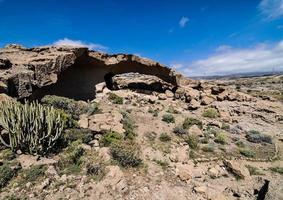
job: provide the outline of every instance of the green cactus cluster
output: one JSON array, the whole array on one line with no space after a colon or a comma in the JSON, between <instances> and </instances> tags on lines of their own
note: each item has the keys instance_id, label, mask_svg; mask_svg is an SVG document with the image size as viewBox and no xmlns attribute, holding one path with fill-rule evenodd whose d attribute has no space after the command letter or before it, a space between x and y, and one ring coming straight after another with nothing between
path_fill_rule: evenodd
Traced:
<instances>
[{"instance_id":1,"label":"green cactus cluster","mask_svg":"<svg viewBox=\"0 0 283 200\"><path fill-rule=\"evenodd\" d=\"M0 141L6 146L10 148L14 151L19 149L20 150L32 154L43 155L49 152L56 144L61 137L62 134L65 127L66 121L62 113L52 107L43 106L37 102L32 102L30 103L26 102L23 104L16 102L0 102L0 124L6 131L9 137L5 138L0 133Z\"/></svg>"}]
</instances>

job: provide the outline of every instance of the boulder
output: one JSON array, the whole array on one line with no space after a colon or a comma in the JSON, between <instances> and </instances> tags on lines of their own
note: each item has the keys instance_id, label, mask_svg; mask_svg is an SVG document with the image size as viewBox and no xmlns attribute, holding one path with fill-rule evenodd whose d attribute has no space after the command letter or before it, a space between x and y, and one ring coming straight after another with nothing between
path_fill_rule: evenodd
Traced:
<instances>
[{"instance_id":1,"label":"boulder","mask_svg":"<svg viewBox=\"0 0 283 200\"><path fill-rule=\"evenodd\" d=\"M201 105L208 105L214 102L216 100L212 97L210 96L206 96L206 95L202 97L201 101Z\"/></svg>"},{"instance_id":2,"label":"boulder","mask_svg":"<svg viewBox=\"0 0 283 200\"><path fill-rule=\"evenodd\" d=\"M239 161L234 160L228 161L230 160L224 160L223 162L227 169L229 171L235 175L237 177L241 179L246 179L250 177L250 175L248 169Z\"/></svg>"},{"instance_id":3,"label":"boulder","mask_svg":"<svg viewBox=\"0 0 283 200\"><path fill-rule=\"evenodd\" d=\"M167 91L166 89L165 94L167 97L168 98L173 98L174 97L174 93L172 91L168 90Z\"/></svg>"},{"instance_id":4,"label":"boulder","mask_svg":"<svg viewBox=\"0 0 283 200\"><path fill-rule=\"evenodd\" d=\"M192 177L191 166L186 164L179 164L179 162L176 166L176 175L183 181L187 181L191 179Z\"/></svg>"},{"instance_id":5,"label":"boulder","mask_svg":"<svg viewBox=\"0 0 283 200\"><path fill-rule=\"evenodd\" d=\"M102 93L105 87L106 87L106 83L105 82L101 82L101 83L95 85L95 89L96 93Z\"/></svg>"},{"instance_id":6,"label":"boulder","mask_svg":"<svg viewBox=\"0 0 283 200\"><path fill-rule=\"evenodd\" d=\"M89 121L88 116L87 114L82 114L84 115L81 115L79 120L78 123L79 127L82 128L87 129L89 125Z\"/></svg>"},{"instance_id":7,"label":"boulder","mask_svg":"<svg viewBox=\"0 0 283 200\"><path fill-rule=\"evenodd\" d=\"M188 134L194 135L200 137L204 137L204 135L202 131L197 125L194 125L190 127L188 131L190 133Z\"/></svg>"},{"instance_id":8,"label":"boulder","mask_svg":"<svg viewBox=\"0 0 283 200\"><path fill-rule=\"evenodd\" d=\"M194 99L192 100L191 101L188 106L188 110L195 110L199 108L200 106L200 102Z\"/></svg>"},{"instance_id":9,"label":"boulder","mask_svg":"<svg viewBox=\"0 0 283 200\"><path fill-rule=\"evenodd\" d=\"M158 99L161 100L166 100L167 98L166 94L162 93L158 94Z\"/></svg>"}]
</instances>

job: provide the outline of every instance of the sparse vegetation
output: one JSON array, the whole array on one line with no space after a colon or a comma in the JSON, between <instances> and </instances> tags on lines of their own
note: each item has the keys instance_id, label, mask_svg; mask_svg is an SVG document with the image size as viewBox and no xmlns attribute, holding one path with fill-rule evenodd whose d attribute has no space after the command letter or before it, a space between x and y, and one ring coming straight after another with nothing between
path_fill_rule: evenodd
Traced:
<instances>
[{"instance_id":1,"label":"sparse vegetation","mask_svg":"<svg viewBox=\"0 0 283 200\"><path fill-rule=\"evenodd\" d=\"M93 114L99 110L98 108L98 104L94 102L90 103L82 102L71 99L64 97L57 96L53 95L47 95L40 101L45 105L52 106L55 108L63 110L67 113L68 113L74 117L74 119L78 119L80 115L84 113Z\"/></svg>"},{"instance_id":2,"label":"sparse vegetation","mask_svg":"<svg viewBox=\"0 0 283 200\"><path fill-rule=\"evenodd\" d=\"M189 129L191 126L196 125L197 125L201 130L203 126L202 121L199 120L195 118L186 118L183 123L183 128L185 129Z\"/></svg>"},{"instance_id":3,"label":"sparse vegetation","mask_svg":"<svg viewBox=\"0 0 283 200\"><path fill-rule=\"evenodd\" d=\"M135 167L139 166L142 162L142 161L140 158L140 153L137 144L131 141L121 141L113 143L112 144L110 148L110 151L113 159L119 163L122 167Z\"/></svg>"},{"instance_id":4,"label":"sparse vegetation","mask_svg":"<svg viewBox=\"0 0 283 200\"><path fill-rule=\"evenodd\" d=\"M221 129L228 131L230 129L230 125L226 123L222 123Z\"/></svg>"},{"instance_id":5,"label":"sparse vegetation","mask_svg":"<svg viewBox=\"0 0 283 200\"><path fill-rule=\"evenodd\" d=\"M189 132L181 126L176 126L173 130L173 131L175 134L180 136L185 135Z\"/></svg>"},{"instance_id":6,"label":"sparse vegetation","mask_svg":"<svg viewBox=\"0 0 283 200\"><path fill-rule=\"evenodd\" d=\"M22 177L22 182L26 183L29 182L33 182L35 181L40 177L44 176L46 170L46 166L38 165L34 165L36 166L32 166L28 169L24 170L21 179Z\"/></svg>"},{"instance_id":7,"label":"sparse vegetation","mask_svg":"<svg viewBox=\"0 0 283 200\"><path fill-rule=\"evenodd\" d=\"M199 141L197 136L193 135L189 135L184 138L184 139L187 144L188 144L191 149L197 149L199 145Z\"/></svg>"},{"instance_id":8,"label":"sparse vegetation","mask_svg":"<svg viewBox=\"0 0 283 200\"><path fill-rule=\"evenodd\" d=\"M156 139L157 135L157 133L153 132L147 132L145 135L146 138L150 141L154 141Z\"/></svg>"},{"instance_id":9,"label":"sparse vegetation","mask_svg":"<svg viewBox=\"0 0 283 200\"><path fill-rule=\"evenodd\" d=\"M134 131L134 121L130 118L129 113L125 112L122 113L123 117L123 120L122 120L124 131L125 129L125 139L135 139L133 138L137 135L136 134Z\"/></svg>"},{"instance_id":10,"label":"sparse vegetation","mask_svg":"<svg viewBox=\"0 0 283 200\"><path fill-rule=\"evenodd\" d=\"M252 150L245 148L243 149L241 149L239 150L241 155L245 156L246 157L251 158L255 157L255 152L252 151Z\"/></svg>"},{"instance_id":11,"label":"sparse vegetation","mask_svg":"<svg viewBox=\"0 0 283 200\"><path fill-rule=\"evenodd\" d=\"M122 135L118 133L113 131L108 131L110 132L106 132L105 135L104 133L101 139L100 140L100 144L102 144L104 146L109 146L113 143L119 141L123 139L123 136Z\"/></svg>"},{"instance_id":12,"label":"sparse vegetation","mask_svg":"<svg viewBox=\"0 0 283 200\"><path fill-rule=\"evenodd\" d=\"M219 117L219 113L218 113L217 109L213 108L209 108L205 110L202 115L204 117L211 118L215 118Z\"/></svg>"},{"instance_id":13,"label":"sparse vegetation","mask_svg":"<svg viewBox=\"0 0 283 200\"><path fill-rule=\"evenodd\" d=\"M0 159L8 161L13 160L15 157L15 153L10 149L5 149L1 151L0 154Z\"/></svg>"},{"instance_id":14,"label":"sparse vegetation","mask_svg":"<svg viewBox=\"0 0 283 200\"><path fill-rule=\"evenodd\" d=\"M254 175L264 175L259 168L249 165L246 165L246 167L248 170L251 176Z\"/></svg>"},{"instance_id":15,"label":"sparse vegetation","mask_svg":"<svg viewBox=\"0 0 283 200\"><path fill-rule=\"evenodd\" d=\"M170 164L166 161L158 160L154 159L153 161L157 164L161 166L164 171L169 165Z\"/></svg>"},{"instance_id":16,"label":"sparse vegetation","mask_svg":"<svg viewBox=\"0 0 283 200\"><path fill-rule=\"evenodd\" d=\"M153 117L157 117L159 112L159 110L157 109L153 110L155 109L149 108L148 112L154 115L153 116Z\"/></svg>"},{"instance_id":17,"label":"sparse vegetation","mask_svg":"<svg viewBox=\"0 0 283 200\"><path fill-rule=\"evenodd\" d=\"M123 104L123 98L114 93L110 93L108 97L108 100L112 102L114 104Z\"/></svg>"},{"instance_id":18,"label":"sparse vegetation","mask_svg":"<svg viewBox=\"0 0 283 200\"><path fill-rule=\"evenodd\" d=\"M272 170L270 171L281 174L283 175L283 167L273 167L269 169Z\"/></svg>"},{"instance_id":19,"label":"sparse vegetation","mask_svg":"<svg viewBox=\"0 0 283 200\"><path fill-rule=\"evenodd\" d=\"M5 141L0 134L0 139L2 143L6 146L10 148L14 151L19 149L24 152L32 154L36 154L43 155L49 153L62 137L62 134L65 128L66 122L63 115L52 107L46 107L41 105L37 102L27 103L23 104L11 102L0 102L0 124L8 133L9 142Z\"/></svg>"},{"instance_id":20,"label":"sparse vegetation","mask_svg":"<svg viewBox=\"0 0 283 200\"><path fill-rule=\"evenodd\" d=\"M202 151L207 152L214 152L215 148L213 144L210 144L206 145L202 147Z\"/></svg>"},{"instance_id":21,"label":"sparse vegetation","mask_svg":"<svg viewBox=\"0 0 283 200\"><path fill-rule=\"evenodd\" d=\"M171 137L166 133L161 133L160 138L159 136L160 141L164 142L168 142L171 141Z\"/></svg>"},{"instance_id":22,"label":"sparse vegetation","mask_svg":"<svg viewBox=\"0 0 283 200\"><path fill-rule=\"evenodd\" d=\"M180 114L180 111L176 110L173 106L169 106L168 110L167 111L168 113L175 114Z\"/></svg>"},{"instance_id":23,"label":"sparse vegetation","mask_svg":"<svg viewBox=\"0 0 283 200\"><path fill-rule=\"evenodd\" d=\"M0 166L0 188L1 188L5 187L8 183L13 177L14 176L14 172L8 165L4 164L5 165Z\"/></svg>"},{"instance_id":24,"label":"sparse vegetation","mask_svg":"<svg viewBox=\"0 0 283 200\"><path fill-rule=\"evenodd\" d=\"M235 144L240 148L245 148L246 146L246 145L243 141L239 140L238 141L237 140Z\"/></svg>"},{"instance_id":25,"label":"sparse vegetation","mask_svg":"<svg viewBox=\"0 0 283 200\"><path fill-rule=\"evenodd\" d=\"M93 134L90 130L84 129L72 129L65 131L64 136L63 134L65 144L69 144L75 141L80 140L84 143L89 143L93 138Z\"/></svg>"},{"instance_id":26,"label":"sparse vegetation","mask_svg":"<svg viewBox=\"0 0 283 200\"><path fill-rule=\"evenodd\" d=\"M85 152L85 151L81 146L81 141L74 141L68 146L61 157L61 158L58 164L60 169L62 172L63 173L71 174L75 174L80 173L83 162L83 158L82 158Z\"/></svg>"},{"instance_id":27,"label":"sparse vegetation","mask_svg":"<svg viewBox=\"0 0 283 200\"><path fill-rule=\"evenodd\" d=\"M272 144L272 137L268 135L262 134L258 131L252 130L250 131L249 131L246 137L249 142L258 143L267 143Z\"/></svg>"},{"instance_id":28,"label":"sparse vegetation","mask_svg":"<svg viewBox=\"0 0 283 200\"><path fill-rule=\"evenodd\" d=\"M220 132L221 133L217 133L216 136L215 140L213 140L217 143L222 144L222 145L227 144L227 137L224 133Z\"/></svg>"},{"instance_id":29,"label":"sparse vegetation","mask_svg":"<svg viewBox=\"0 0 283 200\"><path fill-rule=\"evenodd\" d=\"M162 117L162 121L166 122L167 123L175 123L175 119L173 115L171 114L164 114Z\"/></svg>"}]
</instances>

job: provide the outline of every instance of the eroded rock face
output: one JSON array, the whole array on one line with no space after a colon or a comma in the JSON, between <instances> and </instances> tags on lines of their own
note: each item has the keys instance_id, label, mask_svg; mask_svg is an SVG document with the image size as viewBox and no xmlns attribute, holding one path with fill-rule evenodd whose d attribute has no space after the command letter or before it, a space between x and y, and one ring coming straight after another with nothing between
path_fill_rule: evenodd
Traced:
<instances>
[{"instance_id":1,"label":"eroded rock face","mask_svg":"<svg viewBox=\"0 0 283 200\"><path fill-rule=\"evenodd\" d=\"M0 82L8 86L6 93L13 97L22 98L30 97L39 98L47 94L52 94L79 99L93 99L95 96L95 85L103 81L109 82L115 74L119 74L133 72L155 76L161 79L164 83L168 83L174 86L178 86L182 75L167 67L151 60L132 55L124 54L110 55L98 52L90 51L86 48L80 47L49 47L27 48L17 45L9 45L0 50Z\"/></svg>"}]
</instances>

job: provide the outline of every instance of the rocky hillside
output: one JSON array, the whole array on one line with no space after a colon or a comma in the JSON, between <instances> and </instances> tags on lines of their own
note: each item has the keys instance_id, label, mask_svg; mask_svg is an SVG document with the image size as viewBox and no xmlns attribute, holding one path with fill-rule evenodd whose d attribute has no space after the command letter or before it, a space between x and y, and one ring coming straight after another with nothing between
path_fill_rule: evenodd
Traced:
<instances>
[{"instance_id":1,"label":"rocky hillside","mask_svg":"<svg viewBox=\"0 0 283 200\"><path fill-rule=\"evenodd\" d=\"M130 55L110 55L89 51L84 48L50 47L28 49L13 45L0 50L0 125L1 129L0 172L0 199L145 199L162 200L185 199L201 199L219 200L242 199L283 199L283 105L280 100L273 98L262 98L248 92L249 84L242 85L242 81L227 82L223 81L197 81L183 78L183 76L156 62Z\"/></svg>"}]
</instances>

